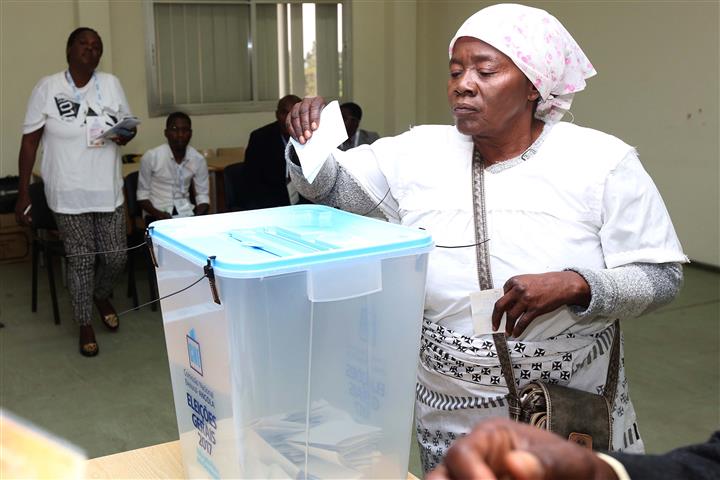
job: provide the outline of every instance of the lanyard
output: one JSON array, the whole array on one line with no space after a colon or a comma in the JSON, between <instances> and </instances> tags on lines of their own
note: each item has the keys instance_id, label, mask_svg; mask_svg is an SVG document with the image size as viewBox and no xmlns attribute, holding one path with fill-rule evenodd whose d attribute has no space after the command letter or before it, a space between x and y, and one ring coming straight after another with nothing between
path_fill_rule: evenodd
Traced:
<instances>
[{"instance_id":1,"label":"lanyard","mask_svg":"<svg viewBox=\"0 0 720 480\"><path fill-rule=\"evenodd\" d=\"M65 77L68 82L71 86L76 100L78 104L81 104L84 97L80 93L73 79L68 70L65 70ZM102 100L99 83L99 82L94 71L90 81L94 80L95 89L96 91L97 106L99 109L102 105Z\"/></svg>"}]
</instances>

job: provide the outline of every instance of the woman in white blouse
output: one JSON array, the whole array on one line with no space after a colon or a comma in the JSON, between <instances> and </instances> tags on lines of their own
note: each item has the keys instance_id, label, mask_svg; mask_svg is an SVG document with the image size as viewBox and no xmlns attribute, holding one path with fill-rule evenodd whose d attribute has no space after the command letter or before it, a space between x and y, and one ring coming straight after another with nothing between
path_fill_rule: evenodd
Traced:
<instances>
[{"instance_id":1,"label":"woman in white blouse","mask_svg":"<svg viewBox=\"0 0 720 480\"><path fill-rule=\"evenodd\" d=\"M311 185L304 178L293 149L287 149L292 178L303 197L365 215L372 211L393 221L431 231L437 247L430 257L416 400L416 431L426 472L441 460L450 444L484 417L507 416L506 388L491 333L500 328L506 330L513 368L521 386L536 379L596 393L606 380L614 319L630 319L672 300L682 281L681 263L687 262L659 193L639 161L635 149L609 134L559 121L569 109L574 93L582 90L596 70L561 23L545 11L519 5L502 4L485 8L469 18L451 41L447 97L456 125L428 125L345 152L334 150ZM641 452L643 447L622 364L613 409L612 449ZM288 116L289 131L301 144L311 139L320 122L323 98L305 98ZM491 328L473 322L472 303L487 302L493 312Z\"/></svg>"}]
</instances>

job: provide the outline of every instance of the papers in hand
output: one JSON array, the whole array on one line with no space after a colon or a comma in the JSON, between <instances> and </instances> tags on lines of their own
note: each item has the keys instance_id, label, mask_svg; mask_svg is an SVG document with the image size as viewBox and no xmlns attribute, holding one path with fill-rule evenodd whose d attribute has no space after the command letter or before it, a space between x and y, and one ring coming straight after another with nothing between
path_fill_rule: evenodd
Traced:
<instances>
[{"instance_id":1,"label":"papers in hand","mask_svg":"<svg viewBox=\"0 0 720 480\"><path fill-rule=\"evenodd\" d=\"M100 139L111 139L123 136L129 136L131 130L141 123L137 117L129 116L122 119L109 129L94 138L95 140Z\"/></svg>"},{"instance_id":2,"label":"papers in hand","mask_svg":"<svg viewBox=\"0 0 720 480\"><path fill-rule=\"evenodd\" d=\"M318 129L313 132L311 138L304 145L291 138L292 144L298 156L305 178L311 183L313 182L328 157L336 147L344 142L348 137L343 120L338 101L332 101L322 110Z\"/></svg>"}]
</instances>

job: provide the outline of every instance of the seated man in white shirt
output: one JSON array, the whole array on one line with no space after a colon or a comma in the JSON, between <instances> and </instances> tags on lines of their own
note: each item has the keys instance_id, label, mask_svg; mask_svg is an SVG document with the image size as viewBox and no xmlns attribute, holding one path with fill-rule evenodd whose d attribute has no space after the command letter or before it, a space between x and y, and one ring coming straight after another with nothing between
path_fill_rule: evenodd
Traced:
<instances>
[{"instance_id":1,"label":"seated man in white shirt","mask_svg":"<svg viewBox=\"0 0 720 480\"><path fill-rule=\"evenodd\" d=\"M209 185L207 164L205 158L189 144L192 134L191 121L189 116L181 112L174 112L167 117L165 135L168 142L146 152L142 157L138 181L137 200L146 214L147 224L154 220L207 214L209 207ZM196 206L192 204L190 192L191 182L193 182Z\"/></svg>"}]
</instances>

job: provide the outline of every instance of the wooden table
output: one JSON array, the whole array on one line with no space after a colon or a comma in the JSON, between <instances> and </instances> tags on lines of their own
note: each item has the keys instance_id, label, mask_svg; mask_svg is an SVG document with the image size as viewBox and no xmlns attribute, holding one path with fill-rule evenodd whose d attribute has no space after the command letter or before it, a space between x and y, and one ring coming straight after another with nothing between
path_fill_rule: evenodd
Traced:
<instances>
[{"instance_id":1,"label":"wooden table","mask_svg":"<svg viewBox=\"0 0 720 480\"><path fill-rule=\"evenodd\" d=\"M86 464L86 479L117 479L121 478L156 479L184 478L185 474L181 456L181 448L178 440L161 444L88 460ZM419 480L413 475L408 473L407 480Z\"/></svg>"},{"instance_id":2,"label":"wooden table","mask_svg":"<svg viewBox=\"0 0 720 480\"><path fill-rule=\"evenodd\" d=\"M86 464L86 479L139 478L184 478L184 471L179 440L165 443L88 460Z\"/></svg>"},{"instance_id":3,"label":"wooden table","mask_svg":"<svg viewBox=\"0 0 720 480\"><path fill-rule=\"evenodd\" d=\"M241 163L244 161L244 157L240 157L228 155L224 155L222 156L211 156L207 158L207 162L209 171L223 171L225 167L235 163Z\"/></svg>"},{"instance_id":4,"label":"wooden table","mask_svg":"<svg viewBox=\"0 0 720 480\"><path fill-rule=\"evenodd\" d=\"M207 163L209 172L220 172L224 170L224 168L231 164L243 162L244 158L233 156L212 156L207 158ZM122 176L125 177L129 174L139 170L140 166L140 161L132 163L122 163ZM32 172L39 177L39 173Z\"/></svg>"}]
</instances>

